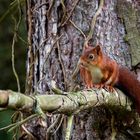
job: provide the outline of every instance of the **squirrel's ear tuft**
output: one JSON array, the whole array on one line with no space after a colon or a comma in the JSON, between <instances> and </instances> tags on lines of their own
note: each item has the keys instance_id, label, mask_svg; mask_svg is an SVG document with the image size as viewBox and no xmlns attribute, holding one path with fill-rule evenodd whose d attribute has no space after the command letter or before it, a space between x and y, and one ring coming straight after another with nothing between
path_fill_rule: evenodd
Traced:
<instances>
[{"instance_id":1,"label":"squirrel's ear tuft","mask_svg":"<svg viewBox=\"0 0 140 140\"><path fill-rule=\"evenodd\" d=\"M100 45L97 45L96 48L98 56L99 55L101 51L101 49Z\"/></svg>"}]
</instances>

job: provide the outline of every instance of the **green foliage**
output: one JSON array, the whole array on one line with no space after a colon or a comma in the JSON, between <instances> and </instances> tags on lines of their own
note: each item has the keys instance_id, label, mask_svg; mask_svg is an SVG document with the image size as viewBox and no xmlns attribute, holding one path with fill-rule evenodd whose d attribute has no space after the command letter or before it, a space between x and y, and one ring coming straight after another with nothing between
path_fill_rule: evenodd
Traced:
<instances>
[{"instance_id":1,"label":"green foliage","mask_svg":"<svg viewBox=\"0 0 140 140\"><path fill-rule=\"evenodd\" d=\"M11 122L11 116L13 112L14 111L8 110L6 111L4 111L0 112L0 117L1 115L0 120L0 128L1 128L10 124ZM0 131L0 139L9 140L13 139L12 138L12 133L7 133L7 130L2 130L4 131Z\"/></svg>"}]
</instances>

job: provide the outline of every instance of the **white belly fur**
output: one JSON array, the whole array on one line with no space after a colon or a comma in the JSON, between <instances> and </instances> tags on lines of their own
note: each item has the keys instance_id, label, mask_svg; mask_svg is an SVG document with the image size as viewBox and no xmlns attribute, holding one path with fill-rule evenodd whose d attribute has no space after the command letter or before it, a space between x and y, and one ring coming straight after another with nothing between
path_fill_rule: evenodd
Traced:
<instances>
[{"instance_id":1,"label":"white belly fur","mask_svg":"<svg viewBox=\"0 0 140 140\"><path fill-rule=\"evenodd\" d=\"M89 68L93 70L91 71L93 82L94 84L98 84L101 83L102 77L103 79L103 73L102 75L101 69L97 68L99 67L94 66L94 68L92 65L92 68Z\"/></svg>"}]
</instances>

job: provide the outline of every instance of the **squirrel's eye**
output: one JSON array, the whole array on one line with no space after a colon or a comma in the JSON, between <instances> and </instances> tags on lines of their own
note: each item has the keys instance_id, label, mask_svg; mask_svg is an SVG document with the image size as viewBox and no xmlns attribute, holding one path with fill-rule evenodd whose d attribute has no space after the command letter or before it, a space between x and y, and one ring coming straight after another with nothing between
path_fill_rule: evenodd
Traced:
<instances>
[{"instance_id":1,"label":"squirrel's eye","mask_svg":"<svg viewBox=\"0 0 140 140\"><path fill-rule=\"evenodd\" d=\"M94 60L94 54L89 54L88 58L91 60Z\"/></svg>"}]
</instances>

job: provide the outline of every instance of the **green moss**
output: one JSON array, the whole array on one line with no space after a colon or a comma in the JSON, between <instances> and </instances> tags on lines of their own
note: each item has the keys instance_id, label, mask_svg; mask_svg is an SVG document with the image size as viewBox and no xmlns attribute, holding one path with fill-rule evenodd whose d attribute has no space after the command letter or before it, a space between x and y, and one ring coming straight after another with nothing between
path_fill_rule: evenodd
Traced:
<instances>
[{"instance_id":1,"label":"green moss","mask_svg":"<svg viewBox=\"0 0 140 140\"><path fill-rule=\"evenodd\" d=\"M130 47L130 51L132 59L132 64L133 66L137 65L140 61L140 32L137 25L138 20L140 17L139 13L138 15L138 11L130 2L119 0L118 0L117 5L117 12L119 17L124 24L126 31L126 35L124 39L128 43Z\"/></svg>"}]
</instances>

